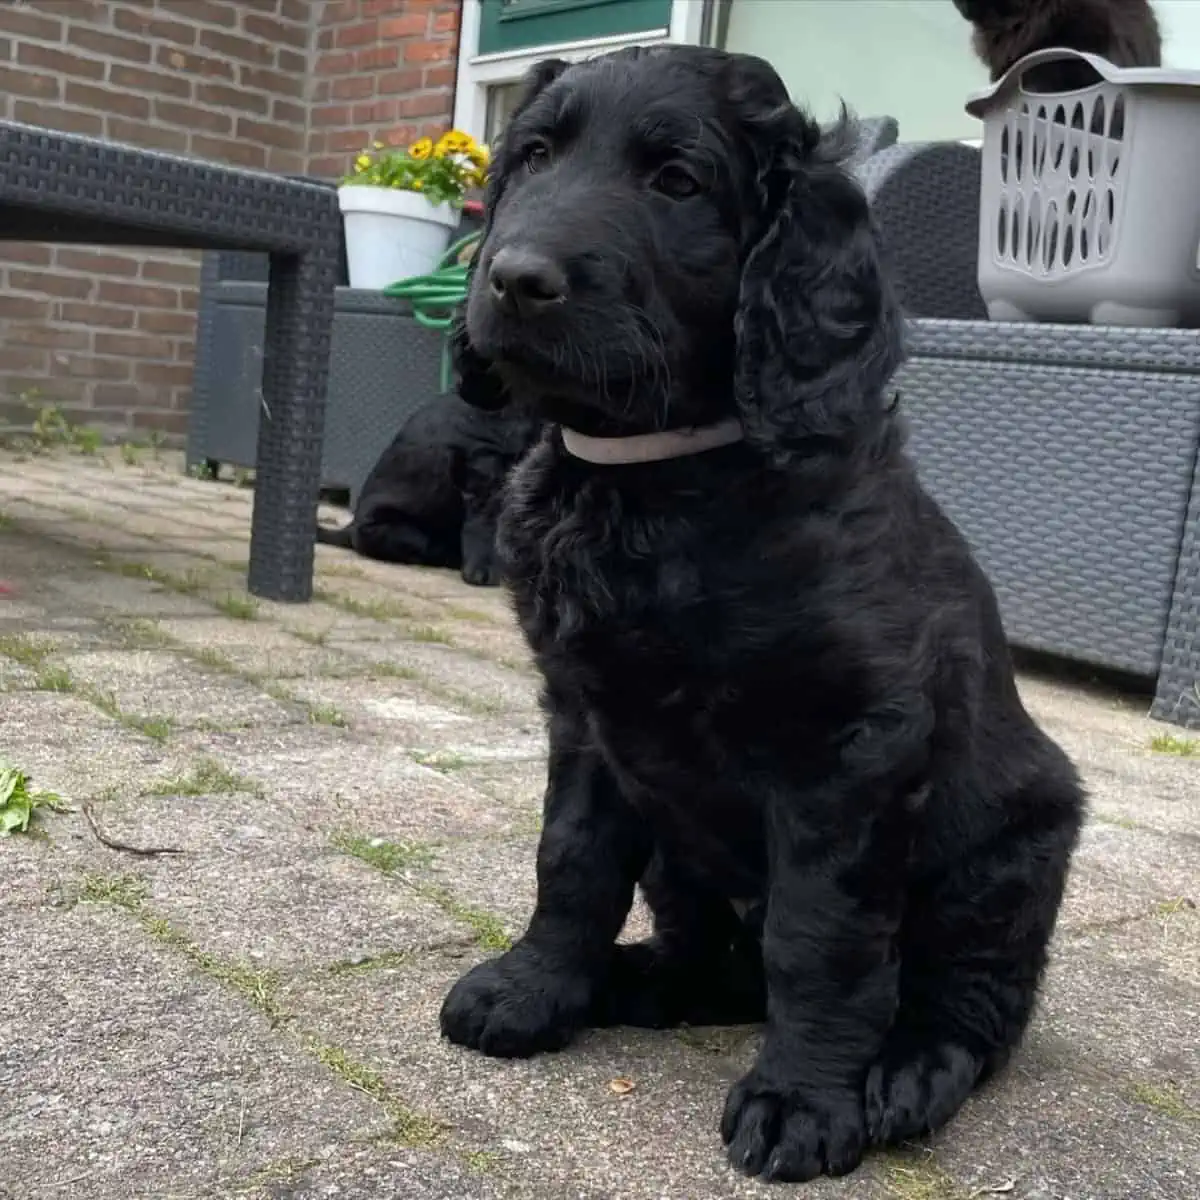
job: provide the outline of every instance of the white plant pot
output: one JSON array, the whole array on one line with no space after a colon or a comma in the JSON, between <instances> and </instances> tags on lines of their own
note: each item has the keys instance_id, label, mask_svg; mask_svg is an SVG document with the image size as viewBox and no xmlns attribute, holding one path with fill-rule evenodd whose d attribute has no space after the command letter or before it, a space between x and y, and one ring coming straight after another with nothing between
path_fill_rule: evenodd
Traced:
<instances>
[{"instance_id":1,"label":"white plant pot","mask_svg":"<svg viewBox=\"0 0 1200 1200\"><path fill-rule=\"evenodd\" d=\"M344 185L338 191L340 208L343 213L350 287L377 291L402 279L433 272L448 248L452 233L459 223L459 213L448 204L432 205L420 193L374 186Z\"/></svg>"}]
</instances>

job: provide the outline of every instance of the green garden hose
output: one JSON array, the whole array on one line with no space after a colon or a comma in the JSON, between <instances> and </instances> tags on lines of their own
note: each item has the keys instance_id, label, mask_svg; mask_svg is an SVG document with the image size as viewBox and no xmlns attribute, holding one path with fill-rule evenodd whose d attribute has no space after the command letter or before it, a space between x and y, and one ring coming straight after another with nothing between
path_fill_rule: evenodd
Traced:
<instances>
[{"instance_id":1,"label":"green garden hose","mask_svg":"<svg viewBox=\"0 0 1200 1200\"><path fill-rule=\"evenodd\" d=\"M452 244L440 261L437 269L429 274L416 276L393 283L382 290L385 295L407 299L412 306L414 319L423 327L442 330L448 334L454 310L466 301L468 268L457 260L464 250L477 244L481 236L480 232L474 232ZM448 335L444 340L441 368L441 386L443 393L451 390L451 363Z\"/></svg>"}]
</instances>

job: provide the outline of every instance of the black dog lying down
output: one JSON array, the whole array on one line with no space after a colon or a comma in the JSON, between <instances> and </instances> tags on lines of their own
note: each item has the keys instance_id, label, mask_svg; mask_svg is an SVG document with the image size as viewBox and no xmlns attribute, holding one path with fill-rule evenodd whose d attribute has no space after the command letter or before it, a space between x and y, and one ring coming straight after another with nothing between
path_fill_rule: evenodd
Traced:
<instances>
[{"instance_id":1,"label":"black dog lying down","mask_svg":"<svg viewBox=\"0 0 1200 1200\"><path fill-rule=\"evenodd\" d=\"M536 438L540 423L510 411L497 416L452 395L435 398L416 411L405 423L371 471L358 498L352 522L338 530L317 526L316 539L321 543L350 548L367 557L392 562L459 569L468 584L483 586L498 583L494 547L501 489L510 469Z\"/></svg>"},{"instance_id":2,"label":"black dog lying down","mask_svg":"<svg viewBox=\"0 0 1200 1200\"><path fill-rule=\"evenodd\" d=\"M959 533L920 486L884 392L901 358L901 323L862 192L840 166L841 148L794 105L766 62L692 46L622 51L581 64L541 63L505 135L489 187L488 220L457 345L465 376L498 380L553 425L510 478L498 534L499 559L545 682L550 748L535 914L513 950L466 973L443 1002L440 1027L452 1041L503 1057L560 1049L584 1026L767 1021L758 1061L728 1095L721 1127L732 1163L753 1176L797 1180L852 1171L870 1145L902 1141L939 1128L1008 1056L1029 1021L1081 819L1083 798L1071 763L1022 708L994 595ZM655 937L641 945L615 945L639 883L655 916Z\"/></svg>"}]
</instances>

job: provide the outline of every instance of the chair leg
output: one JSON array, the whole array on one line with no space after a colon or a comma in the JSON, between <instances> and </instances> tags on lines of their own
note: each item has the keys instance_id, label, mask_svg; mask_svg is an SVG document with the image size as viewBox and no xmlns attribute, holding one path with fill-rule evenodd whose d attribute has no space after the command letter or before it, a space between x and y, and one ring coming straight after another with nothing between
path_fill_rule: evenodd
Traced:
<instances>
[{"instance_id":1,"label":"chair leg","mask_svg":"<svg viewBox=\"0 0 1200 1200\"><path fill-rule=\"evenodd\" d=\"M317 517L326 394L333 323L337 255L332 244L298 257L271 255L263 366L262 409L260 413L248 583L250 592L265 599L288 602L308 602L313 592L314 535Z\"/></svg>"}]
</instances>

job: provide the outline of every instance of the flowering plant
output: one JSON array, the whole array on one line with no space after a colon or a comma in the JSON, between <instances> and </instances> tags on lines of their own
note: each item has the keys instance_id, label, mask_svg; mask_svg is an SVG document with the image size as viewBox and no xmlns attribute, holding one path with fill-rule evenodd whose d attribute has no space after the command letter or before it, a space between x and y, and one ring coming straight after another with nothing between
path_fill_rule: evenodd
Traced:
<instances>
[{"instance_id":1,"label":"flowering plant","mask_svg":"<svg viewBox=\"0 0 1200 1200\"><path fill-rule=\"evenodd\" d=\"M461 131L449 130L436 141L428 137L421 138L405 149L388 150L378 141L357 156L353 171L342 180L343 185L364 185L419 192L433 205L448 203L461 208L467 190L484 184L489 160L488 148Z\"/></svg>"}]
</instances>

